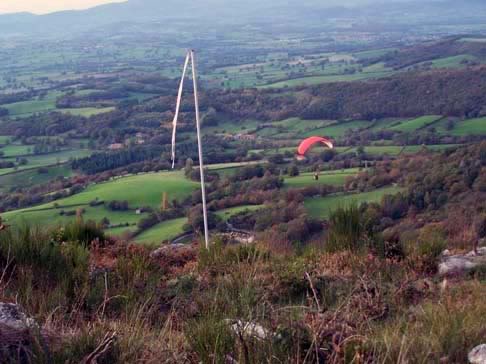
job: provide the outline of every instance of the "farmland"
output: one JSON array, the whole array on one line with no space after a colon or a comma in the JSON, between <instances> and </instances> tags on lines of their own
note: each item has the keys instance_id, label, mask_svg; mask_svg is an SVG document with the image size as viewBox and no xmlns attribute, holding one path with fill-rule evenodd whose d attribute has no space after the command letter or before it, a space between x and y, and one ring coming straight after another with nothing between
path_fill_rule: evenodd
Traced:
<instances>
[{"instance_id":1,"label":"farmland","mask_svg":"<svg viewBox=\"0 0 486 364\"><path fill-rule=\"evenodd\" d=\"M398 123L389 129L405 132L409 132L418 130L428 126L441 119L441 116L425 116L414 119Z\"/></svg>"},{"instance_id":2,"label":"farmland","mask_svg":"<svg viewBox=\"0 0 486 364\"><path fill-rule=\"evenodd\" d=\"M189 181L179 172L162 172L119 178L115 180L91 186L81 193L47 204L28 209L18 210L4 215L8 220L15 221L27 218L33 224L60 221L66 218L59 215L62 209L71 210L83 207L86 211L83 217L99 221L106 216L112 224L129 223L136 223L142 216L136 214L134 209L145 206L156 208L160 207L163 192L166 192L171 200L181 200L189 196L193 189L197 188L197 183ZM89 203L96 200L108 202L115 200L128 201L130 210L118 212L109 210L104 206L90 207Z\"/></svg>"},{"instance_id":3,"label":"farmland","mask_svg":"<svg viewBox=\"0 0 486 364\"><path fill-rule=\"evenodd\" d=\"M327 218L331 212L337 208L348 206L351 204L360 204L364 202L379 202L384 195L398 193L401 189L397 187L388 187L372 191L354 194L338 195L316 198L307 198L304 204L310 215L317 218Z\"/></svg>"},{"instance_id":4,"label":"farmland","mask_svg":"<svg viewBox=\"0 0 486 364\"><path fill-rule=\"evenodd\" d=\"M456 136L477 135L486 135L486 118L480 118L476 119L471 119L457 122L452 130L448 131L448 133Z\"/></svg>"},{"instance_id":5,"label":"farmland","mask_svg":"<svg viewBox=\"0 0 486 364\"><path fill-rule=\"evenodd\" d=\"M263 208L263 205L242 205L244 206L240 206L221 210L216 212L216 215L222 219L226 221L227 220L231 217L235 215L243 212L256 211Z\"/></svg>"},{"instance_id":6,"label":"farmland","mask_svg":"<svg viewBox=\"0 0 486 364\"><path fill-rule=\"evenodd\" d=\"M355 121L351 121L337 122L336 124L321 128L309 131L302 134L302 137L307 137L315 135L323 135L335 138L343 137L348 131L362 128L370 126L370 122L357 120Z\"/></svg>"},{"instance_id":7,"label":"farmland","mask_svg":"<svg viewBox=\"0 0 486 364\"><path fill-rule=\"evenodd\" d=\"M16 117L20 117L29 116L35 113L50 111L56 109L55 101L57 97L62 94L59 92L49 92L48 95L42 98L36 98L29 101L25 101L9 104L0 105L2 107L9 111L10 116Z\"/></svg>"},{"instance_id":8,"label":"farmland","mask_svg":"<svg viewBox=\"0 0 486 364\"><path fill-rule=\"evenodd\" d=\"M47 168L46 172L41 173L37 170L27 170L4 175L0 175L0 192L7 192L11 189L21 187L27 187L48 182L49 181L59 177L71 177L74 173L68 166L64 165Z\"/></svg>"},{"instance_id":9,"label":"farmland","mask_svg":"<svg viewBox=\"0 0 486 364\"><path fill-rule=\"evenodd\" d=\"M56 152L47 154L36 155L27 157L27 164L17 166L16 168L12 168L0 169L0 175L2 175L20 171L27 170L35 169L40 167L53 166L61 164L68 162L71 158L80 158L91 154L91 151L83 149L77 150L69 150L60 152ZM16 162L16 157L11 157L9 158L3 158L3 160Z\"/></svg>"},{"instance_id":10,"label":"farmland","mask_svg":"<svg viewBox=\"0 0 486 364\"><path fill-rule=\"evenodd\" d=\"M98 108L89 107L87 108L79 108L61 109L57 109L57 111L74 115L88 117L92 116L113 111L116 108L112 107Z\"/></svg>"},{"instance_id":11,"label":"farmland","mask_svg":"<svg viewBox=\"0 0 486 364\"><path fill-rule=\"evenodd\" d=\"M14 157L31 154L32 152L32 146L24 145L13 144L9 144L9 145L2 147L0 147L0 151L3 152L3 157Z\"/></svg>"},{"instance_id":12,"label":"farmland","mask_svg":"<svg viewBox=\"0 0 486 364\"><path fill-rule=\"evenodd\" d=\"M377 78L385 77L393 73L389 71L372 71L370 72L365 72L349 74L327 75L315 76L311 76L293 79L269 84L261 87L266 88L284 88L300 86L308 86L320 84L324 83L341 82L350 82L363 80Z\"/></svg>"},{"instance_id":13,"label":"farmland","mask_svg":"<svg viewBox=\"0 0 486 364\"><path fill-rule=\"evenodd\" d=\"M183 233L183 227L187 222L187 218L181 218L177 219L169 220L161 223L137 236L135 239L136 242L147 245L157 245L164 241L172 239Z\"/></svg>"},{"instance_id":14,"label":"farmland","mask_svg":"<svg viewBox=\"0 0 486 364\"><path fill-rule=\"evenodd\" d=\"M338 186L343 185L345 182L346 178L356 175L358 173L358 169L347 169L340 171L328 171L319 173L319 180L316 181L314 178L314 173L302 173L298 176L294 177L286 177L284 181L285 188L303 188L317 185L322 184Z\"/></svg>"}]
</instances>

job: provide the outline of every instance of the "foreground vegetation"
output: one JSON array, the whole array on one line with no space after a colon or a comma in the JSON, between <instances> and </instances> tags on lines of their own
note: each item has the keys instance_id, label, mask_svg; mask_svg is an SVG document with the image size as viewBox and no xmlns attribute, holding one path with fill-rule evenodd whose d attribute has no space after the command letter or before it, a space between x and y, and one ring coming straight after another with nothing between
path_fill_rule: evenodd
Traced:
<instances>
[{"instance_id":1,"label":"foreground vegetation","mask_svg":"<svg viewBox=\"0 0 486 364\"><path fill-rule=\"evenodd\" d=\"M37 331L24 332L24 340L31 362L75 363L87 358L103 341L107 345L97 360L108 363L178 363L183 362L224 363L230 358L244 363L319 362L363 362L384 363L405 361L423 363L440 361L464 362L468 352L484 338L486 307L483 297L486 276L482 273L454 281L444 288L434 276L437 254L433 248L416 252L412 245L400 253L380 249L370 242L371 235L342 226L337 214L332 220L329 242L335 241L337 245L311 245L299 253L263 241L253 246L225 246L216 242L209 251L201 250L196 245L169 249L152 256L146 248L107 240L96 226L79 222L54 230L22 228L0 232L0 258L3 274L0 287L3 300L14 300L42 326L42 335L48 344L48 350L40 344ZM435 244L440 230L424 230L417 244ZM360 224L359 210L350 208L337 212ZM107 344L104 339L112 336L117 339Z\"/></svg>"}]
</instances>

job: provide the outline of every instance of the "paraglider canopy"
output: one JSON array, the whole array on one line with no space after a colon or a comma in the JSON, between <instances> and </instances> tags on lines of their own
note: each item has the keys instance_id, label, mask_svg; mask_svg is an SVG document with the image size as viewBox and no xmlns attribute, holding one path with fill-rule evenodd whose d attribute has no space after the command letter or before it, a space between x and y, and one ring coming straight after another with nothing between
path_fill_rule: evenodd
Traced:
<instances>
[{"instance_id":1,"label":"paraglider canopy","mask_svg":"<svg viewBox=\"0 0 486 364\"><path fill-rule=\"evenodd\" d=\"M322 144L326 146L331 149L333 149L334 148L333 143L330 139L324 137L314 136L313 136L302 141L299 146L297 152L298 156L299 156L303 157L307 152L310 149L316 144Z\"/></svg>"}]
</instances>

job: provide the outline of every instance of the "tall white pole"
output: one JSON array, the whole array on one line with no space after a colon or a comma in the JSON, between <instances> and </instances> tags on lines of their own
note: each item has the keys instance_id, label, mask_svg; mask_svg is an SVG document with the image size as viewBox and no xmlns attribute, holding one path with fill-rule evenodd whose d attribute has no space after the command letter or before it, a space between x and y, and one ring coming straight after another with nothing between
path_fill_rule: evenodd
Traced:
<instances>
[{"instance_id":1,"label":"tall white pole","mask_svg":"<svg viewBox=\"0 0 486 364\"><path fill-rule=\"evenodd\" d=\"M204 227L205 245L208 250L209 248L209 241L208 222L206 202L206 195L205 184L204 169L203 156L201 136L200 125L199 102L198 98L197 75L195 55L194 49L190 51L192 65L192 69L194 90L195 103L196 125L197 129L198 149L200 168L201 191L202 193L203 215L204 219Z\"/></svg>"},{"instance_id":2,"label":"tall white pole","mask_svg":"<svg viewBox=\"0 0 486 364\"><path fill-rule=\"evenodd\" d=\"M171 154L172 162L172 170L175 166L175 162L176 132L177 126L181 103L182 96L185 76L186 74L190 58L190 55L188 51L185 61L182 75L179 87L176 105L176 110L174 116L173 123L172 146Z\"/></svg>"}]
</instances>

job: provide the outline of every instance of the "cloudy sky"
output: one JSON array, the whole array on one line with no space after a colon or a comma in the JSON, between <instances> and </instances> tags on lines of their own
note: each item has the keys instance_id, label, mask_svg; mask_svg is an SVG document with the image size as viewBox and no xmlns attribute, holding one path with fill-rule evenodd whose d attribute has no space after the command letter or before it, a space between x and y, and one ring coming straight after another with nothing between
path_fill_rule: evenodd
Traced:
<instances>
[{"instance_id":1,"label":"cloudy sky","mask_svg":"<svg viewBox=\"0 0 486 364\"><path fill-rule=\"evenodd\" d=\"M83 9L102 4L114 2L121 2L125 0L0 0L0 13L22 12L26 11L39 14L47 13L55 11L71 9Z\"/></svg>"}]
</instances>

